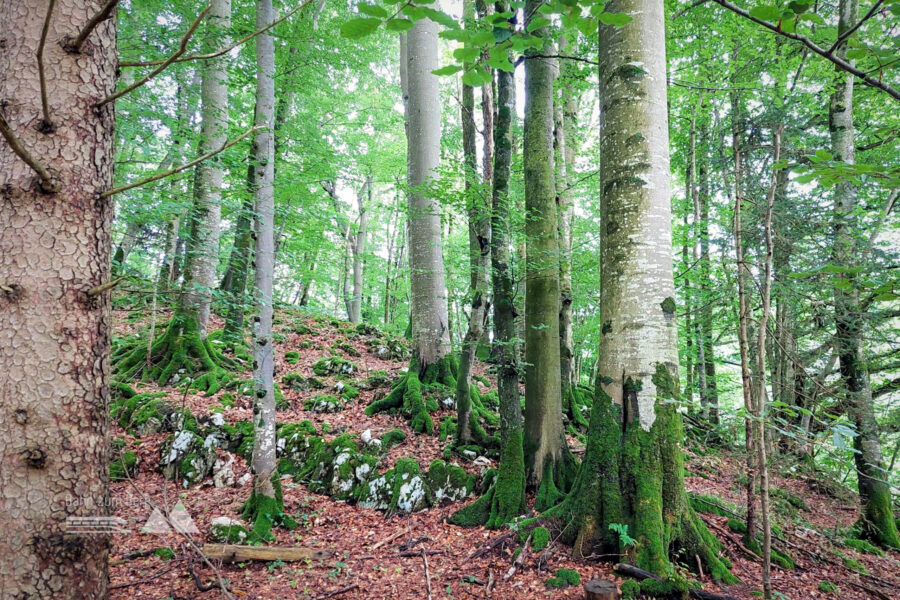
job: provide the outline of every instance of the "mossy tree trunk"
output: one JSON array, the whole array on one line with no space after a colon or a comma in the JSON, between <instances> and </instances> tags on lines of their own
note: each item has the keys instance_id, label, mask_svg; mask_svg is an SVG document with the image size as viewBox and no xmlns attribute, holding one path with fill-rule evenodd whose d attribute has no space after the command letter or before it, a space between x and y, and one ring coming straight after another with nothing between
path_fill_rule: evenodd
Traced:
<instances>
[{"instance_id":1,"label":"mossy tree trunk","mask_svg":"<svg viewBox=\"0 0 900 600\"><path fill-rule=\"evenodd\" d=\"M860 283L852 271L858 267L859 245L854 236L861 228L858 223L857 188L850 180L845 180L835 185L835 236L834 263L846 270L838 276L849 284L845 289L835 286L835 345L838 355L842 382L845 389L847 410L855 425L857 435L854 439L855 459L862 510L860 521L864 535L881 545L900 548L900 537L893 515L890 487L887 482L875 418L872 392L862 342L864 319L859 297ZM829 109L829 128L834 159L851 164L855 162L855 136L853 116L854 78L837 69L834 78L834 86ZM858 17L858 0L840 0L838 34L843 34L856 24ZM836 54L846 59L847 47L846 40L836 48Z\"/></svg>"},{"instance_id":2,"label":"mossy tree trunk","mask_svg":"<svg viewBox=\"0 0 900 600\"><path fill-rule=\"evenodd\" d=\"M699 288L701 303L698 316L700 323L700 327L703 361L702 368L705 374L705 384L700 391L704 418L711 424L715 425L719 423L718 397L713 338L713 292L712 288L709 237L709 185L707 151L708 139L708 127L704 114L700 126L700 146L697 170L698 184L697 188L699 208L698 232L700 252L699 276Z\"/></svg>"},{"instance_id":3,"label":"mossy tree trunk","mask_svg":"<svg viewBox=\"0 0 900 600\"><path fill-rule=\"evenodd\" d=\"M574 343L572 317L572 250L571 227L574 214L574 205L570 190L576 154L577 103L575 82L576 72L572 61L565 60L560 63L560 88L555 97L554 108L554 129L558 231L560 296L559 307L560 369L561 397L564 411L573 423L584 423L576 397L576 383L574 361ZM564 32L560 36L559 51L562 56L568 53L568 40Z\"/></svg>"},{"instance_id":4,"label":"mossy tree trunk","mask_svg":"<svg viewBox=\"0 0 900 600\"><path fill-rule=\"evenodd\" d=\"M466 335L463 340L460 356L456 391L457 425L456 443L461 446L473 443L473 431L479 431L478 424L470 422L478 417L472 405L471 382L471 367L475 360L478 347L485 333L489 308L488 293L490 282L490 246L491 236L490 209L486 204L479 182L477 160L474 87L463 84L461 110L461 118L463 127L464 185L468 216L471 308ZM466 0L464 4L464 17L467 27L471 27L474 19L474 0Z\"/></svg>"},{"instance_id":5,"label":"mossy tree trunk","mask_svg":"<svg viewBox=\"0 0 900 600\"><path fill-rule=\"evenodd\" d=\"M627 13L633 19L623 27L599 26L601 197L601 250L600 313L602 326L596 391L584 459L574 486L565 502L545 513L566 523L563 538L573 541L576 555L621 550L618 536L609 529L610 524L627 524L635 545L625 549L632 564L661 575L672 575L671 558L678 549L693 557L695 553L715 578L732 578L717 556L719 545L687 503L684 486L681 418L671 400L679 399L671 226L665 62L664 3L660 0L615 0L607 4L607 11Z\"/></svg>"},{"instance_id":6,"label":"mossy tree trunk","mask_svg":"<svg viewBox=\"0 0 900 600\"><path fill-rule=\"evenodd\" d=\"M559 272L558 225L554 178L554 83L558 66L555 59L525 55L525 108L523 161L525 185L526 278L525 311L525 460L529 485L539 489L539 508L547 508L560 498L559 490L567 491L574 471L574 459L568 450L563 431L560 373L559 307L560 303ZM537 0L533 0L526 5L526 14L532 14L542 4ZM545 27L532 32L549 43L550 37Z\"/></svg>"},{"instance_id":7,"label":"mossy tree trunk","mask_svg":"<svg viewBox=\"0 0 900 600\"><path fill-rule=\"evenodd\" d=\"M254 244L253 233L255 206L254 189L256 180L255 165L259 151L254 140L248 167L248 190L241 205L235 229L235 238L224 277L220 288L226 300L226 314L222 337L228 343L243 343L244 319L246 304L245 293Z\"/></svg>"},{"instance_id":8,"label":"mossy tree trunk","mask_svg":"<svg viewBox=\"0 0 900 600\"><path fill-rule=\"evenodd\" d=\"M483 496L451 517L451 522L467 526L484 525L494 528L503 527L525 509L525 473L523 447L523 426L519 390L519 370L514 299L514 283L511 270L510 244L510 211L509 188L511 154L512 150L511 125L515 109L513 95L513 73L497 70L497 116L494 128L494 146L491 225L491 252L494 336L498 366L498 389L500 412L501 455L497 477ZM507 4L499 2L494 5L498 13L507 11Z\"/></svg>"}]
</instances>

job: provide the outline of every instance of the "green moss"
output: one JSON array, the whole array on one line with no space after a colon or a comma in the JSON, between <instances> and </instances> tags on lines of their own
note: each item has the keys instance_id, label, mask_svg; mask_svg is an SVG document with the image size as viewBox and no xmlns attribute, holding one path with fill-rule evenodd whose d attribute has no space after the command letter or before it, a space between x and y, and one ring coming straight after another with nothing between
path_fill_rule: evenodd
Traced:
<instances>
[{"instance_id":1,"label":"green moss","mask_svg":"<svg viewBox=\"0 0 900 600\"><path fill-rule=\"evenodd\" d=\"M271 530L273 526L281 526L287 529L294 529L298 526L295 521L285 513L279 474L275 473L271 480L274 491L274 497L259 494L254 490L242 508L242 517L252 524L248 539L253 542L267 541L272 539Z\"/></svg>"},{"instance_id":2,"label":"green moss","mask_svg":"<svg viewBox=\"0 0 900 600\"><path fill-rule=\"evenodd\" d=\"M641 587L639 582L632 580L626 580L621 585L620 589L623 600L634 600L640 597Z\"/></svg>"},{"instance_id":3,"label":"green moss","mask_svg":"<svg viewBox=\"0 0 900 600\"><path fill-rule=\"evenodd\" d=\"M304 403L304 409L308 411L319 413L334 413L343 410L343 400L335 396L328 394L322 395L318 395L308 399Z\"/></svg>"},{"instance_id":4,"label":"green moss","mask_svg":"<svg viewBox=\"0 0 900 600\"><path fill-rule=\"evenodd\" d=\"M746 533L747 529L746 522L738 520L733 518L729 518L727 524L729 528L733 531L737 533Z\"/></svg>"},{"instance_id":5,"label":"green moss","mask_svg":"<svg viewBox=\"0 0 900 600\"><path fill-rule=\"evenodd\" d=\"M733 505L722 499L714 495L689 493L688 495L691 508L697 512L705 514L711 514L724 517L732 517L735 512Z\"/></svg>"},{"instance_id":6,"label":"green moss","mask_svg":"<svg viewBox=\"0 0 900 600\"><path fill-rule=\"evenodd\" d=\"M302 335L309 335L313 333L312 329L310 329L306 324L302 323L297 323L293 326L292 331L297 334Z\"/></svg>"},{"instance_id":7,"label":"green moss","mask_svg":"<svg viewBox=\"0 0 900 600\"><path fill-rule=\"evenodd\" d=\"M247 529L237 524L231 524L229 525L213 525L210 529L210 538L216 542L231 544L242 544L248 541L251 536Z\"/></svg>"},{"instance_id":8,"label":"green moss","mask_svg":"<svg viewBox=\"0 0 900 600\"><path fill-rule=\"evenodd\" d=\"M117 458L110 463L110 471L109 473L111 481L121 481L136 476L138 459L136 452L131 451L124 451Z\"/></svg>"},{"instance_id":9,"label":"green moss","mask_svg":"<svg viewBox=\"0 0 900 600\"><path fill-rule=\"evenodd\" d=\"M371 370L367 379L367 386L370 388L375 388L384 386L390 383L390 376L386 370Z\"/></svg>"},{"instance_id":10,"label":"green moss","mask_svg":"<svg viewBox=\"0 0 900 600\"><path fill-rule=\"evenodd\" d=\"M171 560L175 558L175 552L171 548L167 547L162 547L154 550L154 555L158 557L163 561L167 561Z\"/></svg>"},{"instance_id":11,"label":"green moss","mask_svg":"<svg viewBox=\"0 0 900 600\"><path fill-rule=\"evenodd\" d=\"M340 374L349 375L359 370L357 365L350 361L335 356L331 356L320 359L312 365L312 369L315 374L319 376L326 376L334 374Z\"/></svg>"},{"instance_id":12,"label":"green moss","mask_svg":"<svg viewBox=\"0 0 900 600\"><path fill-rule=\"evenodd\" d=\"M538 526L533 529L531 533L532 537L531 546L533 551L539 551L544 549L549 545L550 535L548 528L542 526Z\"/></svg>"},{"instance_id":13,"label":"green moss","mask_svg":"<svg viewBox=\"0 0 900 600\"><path fill-rule=\"evenodd\" d=\"M345 383L340 392L341 397L347 400L353 400L359 397L360 393L359 389L354 386Z\"/></svg>"},{"instance_id":14,"label":"green moss","mask_svg":"<svg viewBox=\"0 0 900 600\"><path fill-rule=\"evenodd\" d=\"M677 306L675 300L671 297L667 297L661 302L660 306L664 313L669 316L673 315L676 311Z\"/></svg>"},{"instance_id":15,"label":"green moss","mask_svg":"<svg viewBox=\"0 0 900 600\"><path fill-rule=\"evenodd\" d=\"M299 362L299 352L295 351L289 351L284 354L285 363L286 362L289 364L294 365Z\"/></svg>"},{"instance_id":16,"label":"green moss","mask_svg":"<svg viewBox=\"0 0 900 600\"><path fill-rule=\"evenodd\" d=\"M548 588L559 589L566 588L572 586L576 586L580 584L581 580L579 573L574 570L562 568L557 570L555 573L555 577L548 579L545 583Z\"/></svg>"},{"instance_id":17,"label":"green moss","mask_svg":"<svg viewBox=\"0 0 900 600\"><path fill-rule=\"evenodd\" d=\"M516 430L510 434L507 444L502 448L500 461L496 477L484 479L490 482L487 492L475 502L451 515L450 522L462 526L473 526L484 525L489 528L499 528L505 526L522 513L525 507L525 481L524 456L521 430Z\"/></svg>"},{"instance_id":18,"label":"green moss","mask_svg":"<svg viewBox=\"0 0 900 600\"><path fill-rule=\"evenodd\" d=\"M687 598L688 588L687 582L682 578L674 577L663 579L645 579L640 584L640 593L647 596L664 598L673 597Z\"/></svg>"},{"instance_id":19,"label":"green moss","mask_svg":"<svg viewBox=\"0 0 900 600\"><path fill-rule=\"evenodd\" d=\"M838 586L831 582L826 580L818 582L817 588L820 592L827 593L838 593L839 591Z\"/></svg>"},{"instance_id":20,"label":"green moss","mask_svg":"<svg viewBox=\"0 0 900 600\"><path fill-rule=\"evenodd\" d=\"M386 449L399 444L406 440L407 437L405 432L399 428L395 428L382 436L382 448Z\"/></svg>"},{"instance_id":21,"label":"green moss","mask_svg":"<svg viewBox=\"0 0 900 600\"><path fill-rule=\"evenodd\" d=\"M884 552L868 541L854 538L846 538L843 543L848 547L860 552L880 556L885 556Z\"/></svg>"}]
</instances>

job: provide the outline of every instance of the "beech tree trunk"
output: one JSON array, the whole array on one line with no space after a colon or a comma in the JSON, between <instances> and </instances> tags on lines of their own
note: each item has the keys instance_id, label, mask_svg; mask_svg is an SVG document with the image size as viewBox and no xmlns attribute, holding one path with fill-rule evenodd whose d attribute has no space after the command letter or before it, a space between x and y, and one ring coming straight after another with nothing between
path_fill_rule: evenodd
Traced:
<instances>
[{"instance_id":1,"label":"beech tree trunk","mask_svg":"<svg viewBox=\"0 0 900 600\"><path fill-rule=\"evenodd\" d=\"M275 97L274 74L275 70L274 41L270 34L264 33L256 38L257 72L257 87L255 125L262 128L256 135L254 143L254 198L258 213L256 233L255 262L255 285L257 314L254 318L254 375L256 406L254 413L254 442L252 460L254 476L253 498L259 503L261 495L273 502L276 497L273 480L276 476L276 402L273 377L274 371L274 351L272 339L273 311L273 287L275 252L274 243L274 112ZM275 15L271 0L257 0L256 27L261 28L274 21ZM271 519L271 515L257 514L257 519Z\"/></svg>"},{"instance_id":2,"label":"beech tree trunk","mask_svg":"<svg viewBox=\"0 0 900 600\"><path fill-rule=\"evenodd\" d=\"M422 372L429 366L438 364L450 351L449 325L442 248L442 236L440 204L422 187L435 177L440 158L440 100L437 76L432 73L438 66L437 23L427 18L416 22L407 34L407 58L406 63L408 95L406 116L407 120L409 207L409 252L412 330L412 349L418 369Z\"/></svg>"},{"instance_id":3,"label":"beech tree trunk","mask_svg":"<svg viewBox=\"0 0 900 600\"><path fill-rule=\"evenodd\" d=\"M38 67L35 58L49 4L43 1L0 2L0 100L0 116L24 148L51 173L52 181L42 181L0 137L0 362L1 431L0 446L0 526L0 595L4 598L99 600L107 597L108 532L87 533L71 529L68 519L108 516L108 432L110 316L109 293L89 297L85 292L110 280L112 200L98 195L111 187L114 157L114 105L94 106L115 90L117 61L115 16L98 24L79 55L65 52L60 42L77 31L106 4L101 0L57 0L51 13L43 58L46 73L50 123L42 122Z\"/></svg>"},{"instance_id":4,"label":"beech tree trunk","mask_svg":"<svg viewBox=\"0 0 900 600\"><path fill-rule=\"evenodd\" d=\"M256 138L252 147L248 170L248 190L242 202L235 228L235 238L221 287L226 303L226 311L223 338L227 343L243 343L246 286L254 247L253 232L257 178L256 170L260 154Z\"/></svg>"},{"instance_id":5,"label":"beech tree trunk","mask_svg":"<svg viewBox=\"0 0 900 600\"><path fill-rule=\"evenodd\" d=\"M673 573L670 558L677 551L700 560L713 577L735 581L716 555L721 547L687 503L683 479L682 422L671 400L679 399L677 331L675 312L670 202L664 11L663 0L614 0L606 4L606 11L627 13L633 20L621 27L599 25L599 45L601 193L600 339L597 384L585 454L577 479L566 501L551 512L567 522L562 538L574 539L574 552L579 555L612 550L626 552L633 565L664 576ZM627 524L635 545L622 549L618 535L608 529L611 523Z\"/></svg>"},{"instance_id":6,"label":"beech tree trunk","mask_svg":"<svg viewBox=\"0 0 900 600\"><path fill-rule=\"evenodd\" d=\"M564 437L561 410L559 311L559 259L553 152L554 120L554 84L557 67L555 59L525 55L525 111L523 160L525 182L526 278L525 313L525 459L529 484L539 489L547 481L538 495L539 508L546 508L559 499L558 487L567 491L574 469L574 460L569 453ZM540 5L539 0L530 0L525 13L533 13ZM550 40L546 30L542 28L532 33Z\"/></svg>"},{"instance_id":7,"label":"beech tree trunk","mask_svg":"<svg viewBox=\"0 0 900 600\"><path fill-rule=\"evenodd\" d=\"M368 221L365 198L368 197L368 205L372 205L373 179L369 173L363 188L357 196L359 216L356 234L351 241L351 247L353 259L352 272L352 293L349 308L349 320L353 323L361 323L361 309L363 290L363 282L364 256L366 244Z\"/></svg>"},{"instance_id":8,"label":"beech tree trunk","mask_svg":"<svg viewBox=\"0 0 900 600\"><path fill-rule=\"evenodd\" d=\"M851 285L847 290L834 287L836 328L835 345L838 354L842 382L845 389L847 410L855 425L857 435L854 439L855 460L862 511L860 522L865 535L880 545L900 548L900 537L893 514L890 488L884 466L875 418L872 392L862 342L865 326L859 298L860 285L852 270L858 267L858 244L853 237L860 227L856 224L857 190L852 181L844 180L835 185L835 241L834 260L837 265L847 270L839 276ZM855 136L853 116L853 77L836 69L829 111L829 127L834 160L855 163ZM858 0L840 0L838 34L842 35L857 23L858 17ZM847 43L843 42L836 50L836 55L846 59Z\"/></svg>"},{"instance_id":9,"label":"beech tree trunk","mask_svg":"<svg viewBox=\"0 0 900 600\"><path fill-rule=\"evenodd\" d=\"M224 178L221 156L217 155L197 166L199 188L190 217L191 221L190 234L186 255L186 267L185 287L180 309L191 319L196 319L200 337L206 336L211 304L211 291L214 287L218 260L221 211L221 194ZM230 56L226 55L204 61L201 87L202 105L202 122L200 143L198 153L202 155L220 147L227 141L228 107L227 68ZM230 42L228 33L231 25L231 0L212 0L210 4L211 11L206 21L204 47L209 50L226 47Z\"/></svg>"}]
</instances>

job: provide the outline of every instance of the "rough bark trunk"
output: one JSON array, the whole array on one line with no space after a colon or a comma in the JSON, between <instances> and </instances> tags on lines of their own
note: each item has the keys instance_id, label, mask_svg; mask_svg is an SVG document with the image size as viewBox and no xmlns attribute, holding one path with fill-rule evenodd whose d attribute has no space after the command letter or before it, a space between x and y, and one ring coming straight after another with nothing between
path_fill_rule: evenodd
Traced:
<instances>
[{"instance_id":1,"label":"rough bark trunk","mask_svg":"<svg viewBox=\"0 0 900 600\"><path fill-rule=\"evenodd\" d=\"M526 279L525 314L525 458L529 485L538 488L538 508L547 508L559 500L561 491L568 491L574 472L574 460L567 449L562 422L561 404L559 322L559 274L558 223L554 182L553 133L554 82L557 69L556 59L531 57L526 54L525 71L525 110L523 158L525 186ZM533 0L526 5L526 13L531 14L540 6L539 0ZM532 32L548 41L550 37L544 27Z\"/></svg>"},{"instance_id":2,"label":"rough bark trunk","mask_svg":"<svg viewBox=\"0 0 900 600\"><path fill-rule=\"evenodd\" d=\"M98 195L111 187L114 156L114 109L110 103L98 109L93 104L115 90L117 57L115 16L99 24L89 37L81 54L66 54L60 42L75 32L104 6L101 0L57 0L50 18L43 58L49 90L49 124L42 123L36 54L48 2L26 1L0 3L3 50L0 54L0 114L29 153L50 171L52 181L43 181L0 139L0 365L0 393L4 406L0 414L0 499L3 534L0 545L0 597L64 600L106 599L109 532L83 533L69 527L68 519L107 517L108 504L109 294L89 298L85 292L110 280L112 200Z\"/></svg>"},{"instance_id":3,"label":"rough bark trunk","mask_svg":"<svg viewBox=\"0 0 900 600\"><path fill-rule=\"evenodd\" d=\"M855 213L857 206L857 189L851 181L845 180L835 186L835 240L834 259L836 264L848 270L839 276L850 284L849 289L834 288L836 329L835 344L838 355L842 381L845 388L848 411L855 424L857 435L854 439L855 460L862 511L860 522L864 535L881 545L900 548L900 535L893 517L890 487L886 479L874 410L872 394L862 341L864 321L859 299L859 282L851 271L858 266L858 246L853 237L858 228ZM829 110L829 122L832 150L835 160L851 163L855 162L855 135L853 117L853 94L854 78L836 70ZM857 23L858 17L858 0L840 0L838 34L842 35ZM843 42L836 50L836 55L846 59L847 43Z\"/></svg>"},{"instance_id":4,"label":"rough bark trunk","mask_svg":"<svg viewBox=\"0 0 900 600\"><path fill-rule=\"evenodd\" d=\"M574 541L576 555L621 550L619 537L608 528L611 523L627 524L636 544L625 550L634 566L662 575L673 574L670 558L678 549L686 556L697 556L713 577L734 580L717 556L719 545L687 503L683 479L682 422L671 400L679 398L677 331L675 312L669 183L668 129L665 66L664 3L660 0L614 0L606 4L606 11L627 13L633 19L623 27L599 26L599 44L601 192L601 252L600 309L601 333L596 394L588 434L586 454L577 479L566 501L547 514L566 521L563 538Z\"/></svg>"},{"instance_id":5,"label":"rough bark trunk","mask_svg":"<svg viewBox=\"0 0 900 600\"><path fill-rule=\"evenodd\" d=\"M257 210L257 219L255 253L255 285L257 314L254 318L254 342L253 346L255 398L254 419L254 441L251 466L254 474L253 489L245 513L254 521L254 534L266 538L274 517L283 512L276 486L276 402L273 377L274 371L274 351L272 339L273 311L273 287L275 254L274 241L274 113L275 96L274 75L275 68L274 41L270 34L264 33L256 38L257 72L257 87L255 125L261 128L254 141L254 199ZM275 16L271 0L257 0L256 27L261 28L273 21Z\"/></svg>"}]
</instances>

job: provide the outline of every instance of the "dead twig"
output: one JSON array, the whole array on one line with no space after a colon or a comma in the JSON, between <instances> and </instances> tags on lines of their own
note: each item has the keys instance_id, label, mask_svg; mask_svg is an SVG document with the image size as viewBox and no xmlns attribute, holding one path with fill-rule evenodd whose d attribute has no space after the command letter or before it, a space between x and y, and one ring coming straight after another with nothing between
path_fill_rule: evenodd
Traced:
<instances>
[{"instance_id":1,"label":"dead twig","mask_svg":"<svg viewBox=\"0 0 900 600\"><path fill-rule=\"evenodd\" d=\"M375 544L372 548L374 550L379 548L399 537L405 533L405 530L400 530L391 535L387 538Z\"/></svg>"},{"instance_id":2,"label":"dead twig","mask_svg":"<svg viewBox=\"0 0 900 600\"><path fill-rule=\"evenodd\" d=\"M50 194L54 194L59 192L61 188L58 182L54 180L49 171L28 152L14 133L2 113L0 113L0 133L13 151L18 156L38 175L40 188L45 193Z\"/></svg>"},{"instance_id":3,"label":"dead twig","mask_svg":"<svg viewBox=\"0 0 900 600\"><path fill-rule=\"evenodd\" d=\"M428 553L423 547L421 550L421 555L424 563L424 567L426 580L426 584L427 600L432 600L431 583L428 561L427 557Z\"/></svg>"},{"instance_id":4,"label":"dead twig","mask_svg":"<svg viewBox=\"0 0 900 600\"><path fill-rule=\"evenodd\" d=\"M102 284L95 287L85 292L86 296L90 297L94 297L114 288L122 281L126 278L124 277L119 277L115 279Z\"/></svg>"},{"instance_id":5,"label":"dead twig","mask_svg":"<svg viewBox=\"0 0 900 600\"><path fill-rule=\"evenodd\" d=\"M155 69L131 85L99 101L95 106L99 107L116 100L142 86L164 70L186 51L188 42L194 34L202 21L209 13L211 9L209 6L200 13L191 25L181 40L178 50L165 60Z\"/></svg>"},{"instance_id":6,"label":"dead twig","mask_svg":"<svg viewBox=\"0 0 900 600\"><path fill-rule=\"evenodd\" d=\"M224 151L240 142L247 137L262 128L261 126L255 126L236 138L224 144L219 148L203 155L190 162L135 182L105 191L98 196L101 198L108 197L156 181L188 169Z\"/></svg>"},{"instance_id":7,"label":"dead twig","mask_svg":"<svg viewBox=\"0 0 900 600\"><path fill-rule=\"evenodd\" d=\"M355 583L322 595L318 596L315 600L322 600L339 595L358 588L358 584Z\"/></svg>"},{"instance_id":8,"label":"dead twig","mask_svg":"<svg viewBox=\"0 0 900 600\"><path fill-rule=\"evenodd\" d=\"M497 538L490 543L479 548L470 555L469 559L478 558L490 552L495 548L510 540L517 533L513 531L514 532L509 532Z\"/></svg>"},{"instance_id":9,"label":"dead twig","mask_svg":"<svg viewBox=\"0 0 900 600\"><path fill-rule=\"evenodd\" d=\"M88 22L76 37L64 43L63 47L66 52L73 53L80 53L83 45L88 37L99 24L110 17L119 0L109 0Z\"/></svg>"},{"instance_id":10,"label":"dead twig","mask_svg":"<svg viewBox=\"0 0 900 600\"><path fill-rule=\"evenodd\" d=\"M50 133L53 129L53 125L50 118L48 98L46 80L43 59L43 53L49 29L49 26L55 5L55 0L50 0L42 29L40 41L37 50L36 54L38 66L40 89L43 115L43 119L39 129L44 133Z\"/></svg>"},{"instance_id":11,"label":"dead twig","mask_svg":"<svg viewBox=\"0 0 900 600\"><path fill-rule=\"evenodd\" d=\"M529 534L519 554L515 559L511 567L504 577L505 582L514 576L517 570L524 562L529 549L532 536L533 535Z\"/></svg>"}]
</instances>

